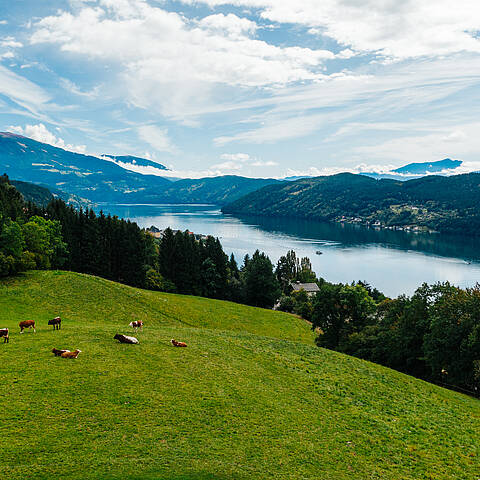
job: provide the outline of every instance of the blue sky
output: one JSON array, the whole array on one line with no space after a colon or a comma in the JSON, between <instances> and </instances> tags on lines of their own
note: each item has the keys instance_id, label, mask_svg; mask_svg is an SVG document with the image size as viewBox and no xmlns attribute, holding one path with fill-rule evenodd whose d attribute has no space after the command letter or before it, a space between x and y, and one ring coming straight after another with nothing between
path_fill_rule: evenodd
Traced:
<instances>
[{"instance_id":1,"label":"blue sky","mask_svg":"<svg viewBox=\"0 0 480 480\"><path fill-rule=\"evenodd\" d=\"M480 3L469 0L411 0L181 0L0 0L0 129L17 132L64 148L87 153L144 156L169 166L176 177L233 174L261 177L334 173L340 171L383 170L415 161L432 161L447 157L464 160L464 172L480 167L480 94Z\"/></svg>"}]
</instances>

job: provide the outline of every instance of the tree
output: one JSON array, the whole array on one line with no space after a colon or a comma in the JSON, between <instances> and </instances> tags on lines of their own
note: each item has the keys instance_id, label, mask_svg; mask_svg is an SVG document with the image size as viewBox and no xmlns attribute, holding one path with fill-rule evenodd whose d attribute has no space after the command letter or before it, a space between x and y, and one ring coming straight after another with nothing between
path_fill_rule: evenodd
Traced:
<instances>
[{"instance_id":1,"label":"tree","mask_svg":"<svg viewBox=\"0 0 480 480\"><path fill-rule=\"evenodd\" d=\"M281 286L283 292L288 294L290 289L290 283L296 278L298 270L298 260L295 251L289 250L285 256L281 256L277 263L276 271L276 275L277 279Z\"/></svg>"},{"instance_id":2,"label":"tree","mask_svg":"<svg viewBox=\"0 0 480 480\"><path fill-rule=\"evenodd\" d=\"M2 227L0 235L0 249L6 256L10 256L14 259L20 259L22 253L25 248L25 241L22 229L18 223L9 219L7 219Z\"/></svg>"},{"instance_id":3,"label":"tree","mask_svg":"<svg viewBox=\"0 0 480 480\"><path fill-rule=\"evenodd\" d=\"M367 324L373 322L373 315L376 307L375 303L366 290L361 285L334 285L325 283L320 287L320 291L316 295L313 306L312 322L314 327L319 327L322 332L317 339L317 344L333 349L337 348L342 351L348 348L348 339L349 335L360 332Z\"/></svg>"},{"instance_id":4,"label":"tree","mask_svg":"<svg viewBox=\"0 0 480 480\"><path fill-rule=\"evenodd\" d=\"M247 304L265 308L272 308L276 301L279 297L281 292L280 286L273 270L273 266L270 260L263 252L261 253L257 250L244 266L243 273L245 288L245 299Z\"/></svg>"}]
</instances>

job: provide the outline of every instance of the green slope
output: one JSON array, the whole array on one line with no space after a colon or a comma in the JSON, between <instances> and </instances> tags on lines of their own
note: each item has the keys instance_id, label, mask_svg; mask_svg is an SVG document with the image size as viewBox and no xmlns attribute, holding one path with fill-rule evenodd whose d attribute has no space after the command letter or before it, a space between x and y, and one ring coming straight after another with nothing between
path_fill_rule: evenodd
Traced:
<instances>
[{"instance_id":1,"label":"green slope","mask_svg":"<svg viewBox=\"0 0 480 480\"><path fill-rule=\"evenodd\" d=\"M1 479L76 477L84 479L352 479L477 479L479 471L480 401L426 383L376 365L313 346L313 335L304 321L285 314L218 301L141 291L89 276L60 272L39 272L0 282L1 325L11 327L10 344L0 344L0 409L3 418L0 423ZM129 333L128 322L135 318L145 320L145 332L139 332L140 346L122 345L112 340L116 332ZM77 360L56 359L50 352L51 347L83 350ZM37 333L18 334L17 321L33 317L38 322ZM60 313L64 321L62 330L54 332L46 324L48 319ZM188 342L188 349L175 349L168 344L171 337Z\"/></svg>"}]
</instances>

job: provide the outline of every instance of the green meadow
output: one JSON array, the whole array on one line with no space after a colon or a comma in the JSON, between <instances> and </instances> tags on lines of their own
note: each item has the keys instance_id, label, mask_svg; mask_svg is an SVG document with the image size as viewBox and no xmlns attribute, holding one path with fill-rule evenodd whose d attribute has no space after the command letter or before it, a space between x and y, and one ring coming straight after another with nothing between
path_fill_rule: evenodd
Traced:
<instances>
[{"instance_id":1,"label":"green meadow","mask_svg":"<svg viewBox=\"0 0 480 480\"><path fill-rule=\"evenodd\" d=\"M0 327L10 327L10 343L4 344L0 338L0 479L51 479L56 478L105 479L225 480L230 479L401 480L440 479L473 480L480 478L480 401L424 382L377 365L316 347L309 325L295 316L216 300L144 291L86 275L52 272L33 272L0 282ZM131 320L144 320L145 328L136 334L140 345L122 345L112 339L116 333L134 334L128 325ZM52 347L83 350L77 360L69 360L52 356ZM37 321L37 331L19 334L18 321L30 319ZM46 323L55 316L62 316L62 330L54 331ZM189 348L172 348L170 338L186 342Z\"/></svg>"}]
</instances>

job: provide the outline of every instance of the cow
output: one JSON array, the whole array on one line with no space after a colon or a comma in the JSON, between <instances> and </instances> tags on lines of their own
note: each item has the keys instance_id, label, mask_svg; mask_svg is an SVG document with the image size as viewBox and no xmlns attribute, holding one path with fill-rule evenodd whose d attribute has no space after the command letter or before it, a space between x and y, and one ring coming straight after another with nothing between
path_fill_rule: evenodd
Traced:
<instances>
[{"instance_id":1,"label":"cow","mask_svg":"<svg viewBox=\"0 0 480 480\"><path fill-rule=\"evenodd\" d=\"M173 339L171 339L171 342L174 347L187 347L187 344L183 342L179 342Z\"/></svg>"},{"instance_id":2,"label":"cow","mask_svg":"<svg viewBox=\"0 0 480 480\"><path fill-rule=\"evenodd\" d=\"M4 339L4 343L8 343L9 341L9 329L7 328L4 328L0 329L0 338L3 337Z\"/></svg>"},{"instance_id":3,"label":"cow","mask_svg":"<svg viewBox=\"0 0 480 480\"><path fill-rule=\"evenodd\" d=\"M121 343L132 344L139 344L139 343L138 339L134 337L128 336L121 334L117 334L113 337Z\"/></svg>"},{"instance_id":4,"label":"cow","mask_svg":"<svg viewBox=\"0 0 480 480\"><path fill-rule=\"evenodd\" d=\"M60 317L56 317L48 321L48 325L52 325L53 326L53 330L59 330L61 327L61 319Z\"/></svg>"},{"instance_id":5,"label":"cow","mask_svg":"<svg viewBox=\"0 0 480 480\"><path fill-rule=\"evenodd\" d=\"M52 352L55 356L60 356L64 353L69 352L69 350L63 349L58 349L54 348L53 347Z\"/></svg>"},{"instance_id":6,"label":"cow","mask_svg":"<svg viewBox=\"0 0 480 480\"><path fill-rule=\"evenodd\" d=\"M72 352L68 351L63 352L60 356L63 358L65 358L76 359L81 351L82 350L77 349L76 350Z\"/></svg>"},{"instance_id":7,"label":"cow","mask_svg":"<svg viewBox=\"0 0 480 480\"><path fill-rule=\"evenodd\" d=\"M33 320L28 320L24 321L21 321L19 324L20 329L20 333L23 333L24 329L31 329L33 328L34 333L36 332L35 325L35 321Z\"/></svg>"},{"instance_id":8,"label":"cow","mask_svg":"<svg viewBox=\"0 0 480 480\"><path fill-rule=\"evenodd\" d=\"M143 330L143 321L139 320L135 321L133 321L128 325L133 328L135 333L136 333L139 328L142 330Z\"/></svg>"}]
</instances>

